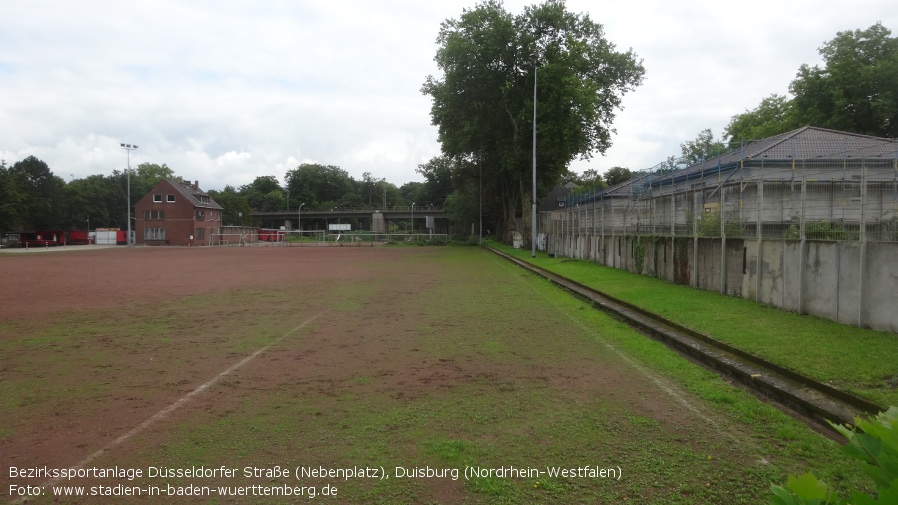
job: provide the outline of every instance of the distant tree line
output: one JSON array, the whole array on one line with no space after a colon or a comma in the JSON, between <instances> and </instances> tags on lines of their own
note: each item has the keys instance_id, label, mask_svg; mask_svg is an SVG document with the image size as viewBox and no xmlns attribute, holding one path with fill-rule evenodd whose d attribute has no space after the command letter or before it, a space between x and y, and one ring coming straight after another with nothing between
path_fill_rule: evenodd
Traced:
<instances>
[{"instance_id":1,"label":"distant tree line","mask_svg":"<svg viewBox=\"0 0 898 505\"><path fill-rule=\"evenodd\" d=\"M251 183L237 187L227 186L221 191L213 190L208 192L224 209L223 217L225 224L258 225L249 214L253 211L270 212L295 211L302 205L304 209L353 208L365 208L378 209L386 207L409 206L413 203L420 207L431 205L442 206L448 193L435 181L409 182L399 186L365 172L358 181L337 165L302 164L284 174L284 185L275 175L257 176Z\"/></svg>"},{"instance_id":2,"label":"distant tree line","mask_svg":"<svg viewBox=\"0 0 898 505\"><path fill-rule=\"evenodd\" d=\"M29 156L9 166L5 161L0 162L0 232L29 231L53 229L127 228L127 210L128 174L124 171L115 170L109 175L92 175L82 179L73 179L68 182L53 173L47 163L33 156ZM175 177L173 171L165 165L145 163L133 168L130 177L132 202L136 202L163 178Z\"/></svg>"},{"instance_id":3,"label":"distant tree line","mask_svg":"<svg viewBox=\"0 0 898 505\"><path fill-rule=\"evenodd\" d=\"M435 172L419 168L426 178L425 182L411 182L397 186L366 172L359 181L335 165L303 164L285 173L283 185L275 175L258 176L251 183L235 188L227 185L223 190L209 190L208 194L224 208L223 224L254 226L258 224L250 214L254 211L270 212L296 209L303 203L306 209L343 207L362 208L380 208L384 206L443 205L452 186ZM128 173L116 170L109 175L92 175L85 178L66 181L53 173L47 163L32 155L11 165L0 161L0 233L57 229L68 230L106 228L127 229ZM164 179L180 179L166 164L143 163L132 169L130 176L130 193L132 206Z\"/></svg>"}]
</instances>

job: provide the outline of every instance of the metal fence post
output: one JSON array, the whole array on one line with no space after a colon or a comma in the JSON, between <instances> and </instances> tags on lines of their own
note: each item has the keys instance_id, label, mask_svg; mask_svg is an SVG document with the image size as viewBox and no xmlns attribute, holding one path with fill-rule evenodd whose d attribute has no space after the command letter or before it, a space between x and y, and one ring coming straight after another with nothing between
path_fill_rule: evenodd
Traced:
<instances>
[{"instance_id":1,"label":"metal fence post","mask_svg":"<svg viewBox=\"0 0 898 505\"><path fill-rule=\"evenodd\" d=\"M806 202L807 192L806 175L803 171L802 176L800 206L800 232L799 236L800 240L799 247L798 297L798 314L804 314L804 276L806 248Z\"/></svg>"},{"instance_id":2,"label":"metal fence post","mask_svg":"<svg viewBox=\"0 0 898 505\"><path fill-rule=\"evenodd\" d=\"M725 189L722 184L719 188L719 213L721 240L720 245L720 268L719 291L722 294L726 294L726 268L727 264L726 259L726 233L725 229L726 223L725 214Z\"/></svg>"},{"instance_id":3,"label":"metal fence post","mask_svg":"<svg viewBox=\"0 0 898 505\"><path fill-rule=\"evenodd\" d=\"M762 172L758 184L758 200L756 230L756 271L755 288L756 294L755 301L760 302L761 298L762 257L763 219L762 211L764 203L764 189L763 174Z\"/></svg>"},{"instance_id":4,"label":"metal fence post","mask_svg":"<svg viewBox=\"0 0 898 505\"><path fill-rule=\"evenodd\" d=\"M866 159L862 163L861 181L860 224L859 236L860 244L859 259L858 302L858 327L864 327L864 313L866 297L864 292L865 288L865 279L867 267L866 255L867 247L866 218L867 194L867 176L868 176Z\"/></svg>"},{"instance_id":5,"label":"metal fence post","mask_svg":"<svg viewBox=\"0 0 898 505\"><path fill-rule=\"evenodd\" d=\"M699 264L698 251L699 247L698 232L698 220L700 216L699 209L699 192L694 190L693 197L694 201L693 212L693 262L691 270L690 280L692 287L698 287L698 268Z\"/></svg>"}]
</instances>

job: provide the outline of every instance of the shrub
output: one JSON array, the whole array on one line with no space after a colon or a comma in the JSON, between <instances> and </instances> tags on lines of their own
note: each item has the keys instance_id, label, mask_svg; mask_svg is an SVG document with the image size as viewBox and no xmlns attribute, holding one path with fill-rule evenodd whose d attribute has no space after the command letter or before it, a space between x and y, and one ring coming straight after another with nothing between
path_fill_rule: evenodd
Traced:
<instances>
[{"instance_id":1,"label":"shrub","mask_svg":"<svg viewBox=\"0 0 898 505\"><path fill-rule=\"evenodd\" d=\"M773 485L771 503L778 505L834 505L838 504L873 505L898 504L898 407L893 406L886 412L881 413L870 420L856 419L856 426L851 428L830 423L837 430L849 441L842 449L847 455L864 462L863 470L873 479L878 491L874 497L854 490L849 499L841 498L824 483L810 473L798 477L790 476L785 487Z\"/></svg>"}]
</instances>

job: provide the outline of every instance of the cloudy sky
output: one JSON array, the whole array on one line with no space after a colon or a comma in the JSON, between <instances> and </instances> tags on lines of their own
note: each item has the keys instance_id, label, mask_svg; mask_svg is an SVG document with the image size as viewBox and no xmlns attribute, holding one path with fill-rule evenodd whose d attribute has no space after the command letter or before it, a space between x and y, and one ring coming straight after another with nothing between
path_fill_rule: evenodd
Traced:
<instances>
[{"instance_id":1,"label":"cloudy sky","mask_svg":"<svg viewBox=\"0 0 898 505\"><path fill-rule=\"evenodd\" d=\"M289 0L254 2L247 0L111 0L0 0L0 155L9 165L32 154L48 163L55 174L67 180L124 168L128 160L120 142L140 145L131 155L131 166L145 162L164 163L189 180L200 180L204 190L247 184L260 175L282 176L300 163L336 164L358 179L364 171L398 185L420 179L414 168L440 153L436 128L430 125L430 99L419 92L427 74L439 75L433 60L440 22L476 5L475 0L379 0ZM893 0L816 1L794 0L757 0L750 2L635 0L624 2L568 0L568 10L585 13L605 27L607 38L621 50L631 48L645 61L646 83L626 96L615 123L617 134L607 155L573 163L572 169L647 168L679 152L679 144L709 127L719 137L732 115L754 107L770 93L785 94L800 64L820 64L817 49L839 31L865 29L879 21L898 35L898 11ZM506 0L505 9L517 14L534 1Z\"/></svg>"}]
</instances>

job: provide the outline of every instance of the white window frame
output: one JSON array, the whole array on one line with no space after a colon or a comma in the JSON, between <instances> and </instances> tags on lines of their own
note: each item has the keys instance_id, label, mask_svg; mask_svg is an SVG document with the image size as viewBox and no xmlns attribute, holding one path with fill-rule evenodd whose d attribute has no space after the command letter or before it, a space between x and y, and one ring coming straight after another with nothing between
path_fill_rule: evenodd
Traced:
<instances>
[{"instance_id":1,"label":"white window frame","mask_svg":"<svg viewBox=\"0 0 898 505\"><path fill-rule=\"evenodd\" d=\"M162 241L166 240L166 227L144 227L144 241Z\"/></svg>"}]
</instances>

